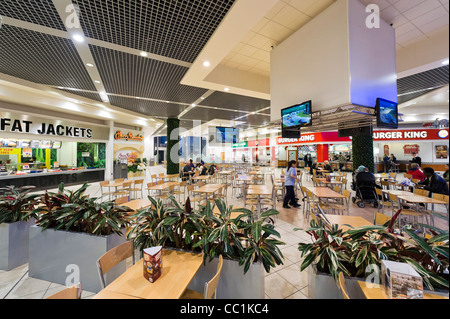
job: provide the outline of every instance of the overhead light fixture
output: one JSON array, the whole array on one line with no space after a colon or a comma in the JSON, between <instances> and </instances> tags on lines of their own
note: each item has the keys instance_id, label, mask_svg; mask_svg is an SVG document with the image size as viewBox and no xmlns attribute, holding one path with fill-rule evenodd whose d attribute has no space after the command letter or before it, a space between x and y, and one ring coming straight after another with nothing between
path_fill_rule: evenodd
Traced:
<instances>
[{"instance_id":1,"label":"overhead light fixture","mask_svg":"<svg viewBox=\"0 0 450 319\"><path fill-rule=\"evenodd\" d=\"M231 90L228 88L223 89L227 92Z\"/></svg>"},{"instance_id":2,"label":"overhead light fixture","mask_svg":"<svg viewBox=\"0 0 450 319\"><path fill-rule=\"evenodd\" d=\"M146 57L148 56L148 53L143 51L140 53L141 56Z\"/></svg>"},{"instance_id":3,"label":"overhead light fixture","mask_svg":"<svg viewBox=\"0 0 450 319\"><path fill-rule=\"evenodd\" d=\"M98 80L93 81L98 84L102 83Z\"/></svg>"},{"instance_id":4,"label":"overhead light fixture","mask_svg":"<svg viewBox=\"0 0 450 319\"><path fill-rule=\"evenodd\" d=\"M190 106L195 107L196 107L196 104L194 103Z\"/></svg>"},{"instance_id":5,"label":"overhead light fixture","mask_svg":"<svg viewBox=\"0 0 450 319\"><path fill-rule=\"evenodd\" d=\"M95 66L91 63L87 63L86 66L90 67L94 67Z\"/></svg>"},{"instance_id":6,"label":"overhead light fixture","mask_svg":"<svg viewBox=\"0 0 450 319\"><path fill-rule=\"evenodd\" d=\"M211 65L209 61L204 61L203 64L204 67L210 67Z\"/></svg>"},{"instance_id":7,"label":"overhead light fixture","mask_svg":"<svg viewBox=\"0 0 450 319\"><path fill-rule=\"evenodd\" d=\"M142 99L140 97L136 97L136 99Z\"/></svg>"},{"instance_id":8,"label":"overhead light fixture","mask_svg":"<svg viewBox=\"0 0 450 319\"><path fill-rule=\"evenodd\" d=\"M444 65L449 65L449 60L448 59L444 61L441 63Z\"/></svg>"},{"instance_id":9,"label":"overhead light fixture","mask_svg":"<svg viewBox=\"0 0 450 319\"><path fill-rule=\"evenodd\" d=\"M63 89L63 87L59 86L58 85L58 89Z\"/></svg>"},{"instance_id":10,"label":"overhead light fixture","mask_svg":"<svg viewBox=\"0 0 450 319\"><path fill-rule=\"evenodd\" d=\"M171 101L166 101L167 104L171 103L169 102Z\"/></svg>"},{"instance_id":11,"label":"overhead light fixture","mask_svg":"<svg viewBox=\"0 0 450 319\"><path fill-rule=\"evenodd\" d=\"M205 100L205 97L201 97L201 100Z\"/></svg>"},{"instance_id":12,"label":"overhead light fixture","mask_svg":"<svg viewBox=\"0 0 450 319\"><path fill-rule=\"evenodd\" d=\"M85 42L84 41L84 37L82 35L78 34L75 34L72 36L73 40L74 40L79 43Z\"/></svg>"}]
</instances>

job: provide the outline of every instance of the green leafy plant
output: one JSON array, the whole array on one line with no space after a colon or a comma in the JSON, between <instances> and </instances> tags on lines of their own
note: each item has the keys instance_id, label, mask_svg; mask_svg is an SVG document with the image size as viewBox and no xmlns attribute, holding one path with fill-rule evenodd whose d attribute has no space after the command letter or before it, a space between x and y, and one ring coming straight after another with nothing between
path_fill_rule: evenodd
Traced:
<instances>
[{"instance_id":1,"label":"green leafy plant","mask_svg":"<svg viewBox=\"0 0 450 319\"><path fill-rule=\"evenodd\" d=\"M273 224L265 222L280 213L272 209L262 214L260 220L252 221L252 211L245 209L237 209L233 210L232 206L227 207L222 199L215 200L215 205L208 203L197 210L193 210L188 199L184 208L180 206L174 197L170 197L174 207L166 208L161 201L149 197L152 206L138 211L133 217L136 223L127 236L133 238L136 248L144 249L153 246L163 246L197 252L203 252L204 261L212 260L222 254L226 258L238 261L240 266L244 266L244 273L247 273L254 262L261 261L266 271L283 263L283 256L278 246L285 244L273 237L280 237ZM231 213L241 213L237 218L231 218ZM217 206L218 213L213 213Z\"/></svg>"},{"instance_id":2,"label":"green leafy plant","mask_svg":"<svg viewBox=\"0 0 450 319\"><path fill-rule=\"evenodd\" d=\"M115 233L121 236L123 228L130 226L131 222L128 213L133 212L130 208L117 205L115 202L107 202L99 203L97 198L91 198L83 195L89 185L85 183L82 187L75 191L66 190L61 182L57 193L51 193L47 192L41 196L40 203L43 205L35 211L41 214L36 224L42 227L42 231L49 229L62 230L87 233L97 235L102 235L106 236Z\"/></svg>"},{"instance_id":3,"label":"green leafy plant","mask_svg":"<svg viewBox=\"0 0 450 319\"><path fill-rule=\"evenodd\" d=\"M405 226L402 230L404 234L399 235L394 233L393 226L401 211L400 209L389 222L382 226L366 226L344 231L337 225L326 225L320 220L311 220L310 227L305 231L313 237L313 243L300 243L298 248L304 258L300 271L307 269L310 265L314 265L319 272L331 274L335 280L338 280L338 275L341 271L347 276L363 278L367 265L377 265L379 270L382 260L388 260L407 263L413 267L422 277L425 285L430 289L449 289L448 269L449 265L449 230L442 230L432 226L419 224L428 229L433 235L428 240L416 234L410 226ZM444 216L436 214L435 216L449 220Z\"/></svg>"},{"instance_id":4,"label":"green leafy plant","mask_svg":"<svg viewBox=\"0 0 450 319\"><path fill-rule=\"evenodd\" d=\"M37 217L36 213L34 210L39 195L29 193L36 188L33 186L29 186L17 188L14 186L8 186L0 189L4 194L0 196L0 224L3 223L26 222L33 218Z\"/></svg>"}]
</instances>

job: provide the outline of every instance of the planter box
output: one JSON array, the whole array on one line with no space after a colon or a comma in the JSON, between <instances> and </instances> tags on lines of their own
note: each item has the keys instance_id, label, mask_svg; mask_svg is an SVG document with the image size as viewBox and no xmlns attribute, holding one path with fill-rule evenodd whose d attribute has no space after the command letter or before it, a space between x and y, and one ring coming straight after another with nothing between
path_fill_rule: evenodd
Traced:
<instances>
[{"instance_id":1,"label":"planter box","mask_svg":"<svg viewBox=\"0 0 450 319\"><path fill-rule=\"evenodd\" d=\"M72 272L66 272L66 267L73 264L78 266L82 289L88 291L96 293L102 290L96 262L99 258L108 251L126 241L125 230L123 230L123 237L114 234L107 236L97 236L89 234L63 231L56 231L53 229L48 229L42 233L42 227L34 226L30 228L29 243L29 277L35 278L65 285L66 279ZM110 270L105 277L107 284L111 282L126 270L126 261L123 261Z\"/></svg>"},{"instance_id":2,"label":"planter box","mask_svg":"<svg viewBox=\"0 0 450 319\"><path fill-rule=\"evenodd\" d=\"M244 273L244 268L239 266L238 261L224 259L223 265L217 292L217 299L265 299L264 269L261 263L254 263L245 276ZM189 289L203 293L204 289L205 283L210 281L216 274L218 263L218 258L215 258L212 262L208 263L208 259L206 266L202 266L192 281L188 288Z\"/></svg>"},{"instance_id":3,"label":"planter box","mask_svg":"<svg viewBox=\"0 0 450 319\"><path fill-rule=\"evenodd\" d=\"M308 290L309 298L314 299L344 299L341 291L340 291L336 282L330 274L317 272L315 266L308 267ZM345 282L348 294L351 299L366 299L361 289L357 282L362 280L361 278L345 277Z\"/></svg>"},{"instance_id":4,"label":"planter box","mask_svg":"<svg viewBox=\"0 0 450 319\"><path fill-rule=\"evenodd\" d=\"M29 233L29 228L36 223L32 218L29 222L18 222L9 224L7 223L0 224L0 270L4 270L8 271L24 264L28 263Z\"/></svg>"}]
</instances>

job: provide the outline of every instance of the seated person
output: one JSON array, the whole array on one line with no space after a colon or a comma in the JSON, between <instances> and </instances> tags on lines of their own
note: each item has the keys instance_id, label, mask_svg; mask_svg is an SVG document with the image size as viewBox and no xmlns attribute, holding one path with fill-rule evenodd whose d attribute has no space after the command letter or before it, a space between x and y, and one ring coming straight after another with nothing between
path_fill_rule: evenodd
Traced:
<instances>
[{"instance_id":1,"label":"seated person","mask_svg":"<svg viewBox=\"0 0 450 319\"><path fill-rule=\"evenodd\" d=\"M449 189L447 183L444 178L443 178L436 173L435 173L434 169L430 168L431 167L427 167L423 169L424 174L426 178L425 181L419 183L419 185L423 185L423 189L424 189L433 193L447 195L449 195Z\"/></svg>"},{"instance_id":2,"label":"seated person","mask_svg":"<svg viewBox=\"0 0 450 319\"><path fill-rule=\"evenodd\" d=\"M208 172L209 175L214 175L217 170L216 166L214 165L216 164L212 164L209 169Z\"/></svg>"},{"instance_id":3,"label":"seated person","mask_svg":"<svg viewBox=\"0 0 450 319\"><path fill-rule=\"evenodd\" d=\"M181 180L185 181L187 180L190 174L193 170L190 164L191 163L186 163L186 164L183 169L183 179Z\"/></svg>"},{"instance_id":4,"label":"seated person","mask_svg":"<svg viewBox=\"0 0 450 319\"><path fill-rule=\"evenodd\" d=\"M324 170L331 172L333 172L332 166L330 164L328 160L324 162L325 165L323 167Z\"/></svg>"},{"instance_id":5,"label":"seated person","mask_svg":"<svg viewBox=\"0 0 450 319\"><path fill-rule=\"evenodd\" d=\"M353 180L354 186L361 187L373 187L375 186L375 182L376 180L374 174L371 173L368 168L364 166L360 166L354 174L353 176Z\"/></svg>"},{"instance_id":6,"label":"seated person","mask_svg":"<svg viewBox=\"0 0 450 319\"><path fill-rule=\"evenodd\" d=\"M411 166L410 170L407 171L407 174L412 175L412 179L416 179L421 181L422 183L426 178L426 177L420 168L419 164L415 163L414 162Z\"/></svg>"},{"instance_id":7,"label":"seated person","mask_svg":"<svg viewBox=\"0 0 450 319\"><path fill-rule=\"evenodd\" d=\"M313 175L313 170L317 170L319 167L317 161L318 160L314 160L311 166L310 167L310 174Z\"/></svg>"}]
</instances>

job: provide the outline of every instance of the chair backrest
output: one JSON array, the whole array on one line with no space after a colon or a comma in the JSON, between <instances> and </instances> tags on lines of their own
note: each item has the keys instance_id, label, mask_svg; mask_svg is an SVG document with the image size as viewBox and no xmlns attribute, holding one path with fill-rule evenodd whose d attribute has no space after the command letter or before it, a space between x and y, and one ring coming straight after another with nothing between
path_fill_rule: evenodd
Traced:
<instances>
[{"instance_id":1,"label":"chair backrest","mask_svg":"<svg viewBox=\"0 0 450 319\"><path fill-rule=\"evenodd\" d=\"M183 181L185 182L181 182L179 186L181 187L185 187L187 185L187 181Z\"/></svg>"},{"instance_id":2,"label":"chair backrest","mask_svg":"<svg viewBox=\"0 0 450 319\"><path fill-rule=\"evenodd\" d=\"M433 199L434 199L442 201L449 202L449 195L445 195L441 194L433 193Z\"/></svg>"},{"instance_id":3,"label":"chair backrest","mask_svg":"<svg viewBox=\"0 0 450 319\"><path fill-rule=\"evenodd\" d=\"M117 198L115 201L115 202L117 205L121 205L129 201L129 199L126 195L126 197Z\"/></svg>"},{"instance_id":4,"label":"chair backrest","mask_svg":"<svg viewBox=\"0 0 450 319\"><path fill-rule=\"evenodd\" d=\"M204 299L216 299L216 294L221 272L223 265L223 258L221 254L219 257L219 261L217 270L216 274L209 282L205 283L204 294Z\"/></svg>"},{"instance_id":5,"label":"chair backrest","mask_svg":"<svg viewBox=\"0 0 450 319\"><path fill-rule=\"evenodd\" d=\"M141 180L137 180L134 182L135 186L138 185L143 185L144 181L143 179Z\"/></svg>"},{"instance_id":6,"label":"chair backrest","mask_svg":"<svg viewBox=\"0 0 450 319\"><path fill-rule=\"evenodd\" d=\"M351 198L351 192L347 190L344 189L342 192L342 195L345 196L345 197L347 200Z\"/></svg>"},{"instance_id":7,"label":"chair backrest","mask_svg":"<svg viewBox=\"0 0 450 319\"><path fill-rule=\"evenodd\" d=\"M341 190L340 186L335 185L333 188L334 191L338 193L342 192L341 191Z\"/></svg>"},{"instance_id":8,"label":"chair backrest","mask_svg":"<svg viewBox=\"0 0 450 319\"><path fill-rule=\"evenodd\" d=\"M389 197L390 201L394 202L398 202L398 198L397 195L389 194Z\"/></svg>"},{"instance_id":9,"label":"chair backrest","mask_svg":"<svg viewBox=\"0 0 450 319\"><path fill-rule=\"evenodd\" d=\"M133 183L132 181L128 181L123 183L123 188L130 188Z\"/></svg>"},{"instance_id":10,"label":"chair backrest","mask_svg":"<svg viewBox=\"0 0 450 319\"><path fill-rule=\"evenodd\" d=\"M339 275L339 287L344 297L344 299L350 299L350 298L348 294L345 283L345 278L343 272L340 272Z\"/></svg>"},{"instance_id":11,"label":"chair backrest","mask_svg":"<svg viewBox=\"0 0 450 319\"><path fill-rule=\"evenodd\" d=\"M157 183L157 185L161 185L165 183L164 182L163 180L159 180Z\"/></svg>"},{"instance_id":12,"label":"chair backrest","mask_svg":"<svg viewBox=\"0 0 450 319\"><path fill-rule=\"evenodd\" d=\"M103 187L108 187L109 183L109 181L104 181L100 183L100 186Z\"/></svg>"},{"instance_id":13,"label":"chair backrest","mask_svg":"<svg viewBox=\"0 0 450 319\"><path fill-rule=\"evenodd\" d=\"M390 173L390 177L394 179L396 179L397 175L397 173Z\"/></svg>"},{"instance_id":14,"label":"chair backrest","mask_svg":"<svg viewBox=\"0 0 450 319\"><path fill-rule=\"evenodd\" d=\"M110 250L102 256L97 260L97 264L99 275L103 289L106 287L104 275L116 265L128 258L132 257L134 265L135 261L134 250L132 241L128 241Z\"/></svg>"},{"instance_id":15,"label":"chair backrest","mask_svg":"<svg viewBox=\"0 0 450 319\"><path fill-rule=\"evenodd\" d=\"M388 216L382 213L376 212L375 215L375 219L374 224L377 225L383 225L387 223L387 222L391 220L392 219Z\"/></svg>"},{"instance_id":16,"label":"chair backrest","mask_svg":"<svg viewBox=\"0 0 450 319\"><path fill-rule=\"evenodd\" d=\"M382 179L381 183L382 187L386 187L386 189L389 189L390 188L390 184L386 181L383 181Z\"/></svg>"},{"instance_id":17,"label":"chair backrest","mask_svg":"<svg viewBox=\"0 0 450 319\"><path fill-rule=\"evenodd\" d=\"M48 297L45 299L81 299L81 295L82 291L81 287L81 283L78 284L72 287L67 288Z\"/></svg>"},{"instance_id":18,"label":"chair backrest","mask_svg":"<svg viewBox=\"0 0 450 319\"><path fill-rule=\"evenodd\" d=\"M153 175L151 175L152 180L153 179L156 179L157 175L155 174Z\"/></svg>"},{"instance_id":19,"label":"chair backrest","mask_svg":"<svg viewBox=\"0 0 450 319\"><path fill-rule=\"evenodd\" d=\"M150 182L152 183L148 183L147 186L149 188L154 187L152 186L156 186L156 182Z\"/></svg>"},{"instance_id":20,"label":"chair backrest","mask_svg":"<svg viewBox=\"0 0 450 319\"><path fill-rule=\"evenodd\" d=\"M375 191L377 195L382 197L383 199L383 193L381 189L377 188L375 188Z\"/></svg>"},{"instance_id":21,"label":"chair backrest","mask_svg":"<svg viewBox=\"0 0 450 319\"><path fill-rule=\"evenodd\" d=\"M204 185L204 183L200 181L197 183L198 187L203 187Z\"/></svg>"},{"instance_id":22,"label":"chair backrest","mask_svg":"<svg viewBox=\"0 0 450 319\"><path fill-rule=\"evenodd\" d=\"M160 173L159 176L159 177L163 177L164 175L164 173Z\"/></svg>"},{"instance_id":23,"label":"chair backrest","mask_svg":"<svg viewBox=\"0 0 450 319\"><path fill-rule=\"evenodd\" d=\"M427 197L429 196L429 191L422 189L414 189L414 192L415 194Z\"/></svg>"},{"instance_id":24,"label":"chair backrest","mask_svg":"<svg viewBox=\"0 0 450 319\"><path fill-rule=\"evenodd\" d=\"M192 185L188 185L188 192L192 192L194 189L194 185L190 184Z\"/></svg>"},{"instance_id":25,"label":"chair backrest","mask_svg":"<svg viewBox=\"0 0 450 319\"><path fill-rule=\"evenodd\" d=\"M122 178L114 180L114 182L119 183L124 181L124 178Z\"/></svg>"}]
</instances>

